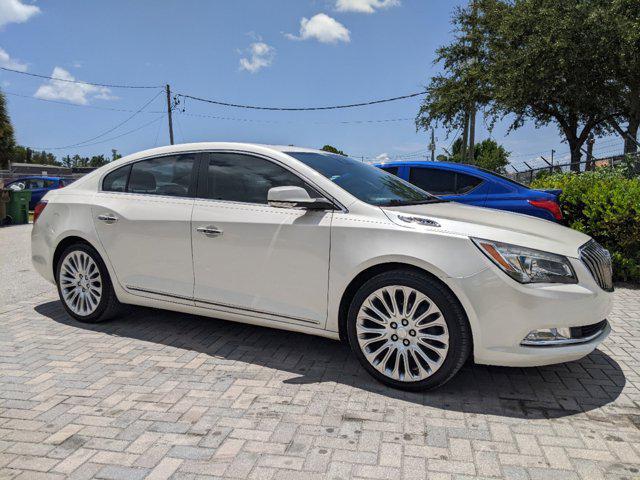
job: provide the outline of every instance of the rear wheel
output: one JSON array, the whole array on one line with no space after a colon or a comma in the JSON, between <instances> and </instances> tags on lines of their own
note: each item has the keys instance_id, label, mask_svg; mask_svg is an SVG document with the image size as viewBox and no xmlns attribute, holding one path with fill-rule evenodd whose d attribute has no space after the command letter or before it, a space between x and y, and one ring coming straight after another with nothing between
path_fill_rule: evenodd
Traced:
<instances>
[{"instance_id":1,"label":"rear wheel","mask_svg":"<svg viewBox=\"0 0 640 480\"><path fill-rule=\"evenodd\" d=\"M380 274L367 281L355 294L349 310L347 328L350 344L359 360L368 372L381 382L396 388L411 390L424 390L438 387L453 377L465 362L471 349L471 335L466 316L456 299L447 288L438 281L425 275L407 270L399 270Z\"/></svg>"},{"instance_id":2,"label":"rear wheel","mask_svg":"<svg viewBox=\"0 0 640 480\"><path fill-rule=\"evenodd\" d=\"M110 280L107 269L96 250L87 244L78 243L70 246L65 249L59 258L56 270L56 281L60 298L65 309L71 316L79 321L89 323L95 323L108 320L117 316L122 310L122 305L117 299Z\"/></svg>"}]
</instances>

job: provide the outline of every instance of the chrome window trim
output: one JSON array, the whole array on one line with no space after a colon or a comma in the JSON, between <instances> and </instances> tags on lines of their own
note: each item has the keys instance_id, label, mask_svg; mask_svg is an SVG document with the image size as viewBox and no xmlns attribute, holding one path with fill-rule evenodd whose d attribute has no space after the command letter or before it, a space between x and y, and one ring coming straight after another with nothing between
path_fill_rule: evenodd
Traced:
<instances>
[{"instance_id":1,"label":"chrome window trim","mask_svg":"<svg viewBox=\"0 0 640 480\"><path fill-rule=\"evenodd\" d=\"M320 325L319 321L292 316L279 314L267 311L242 307L230 304L210 301L193 297L184 296L128 285L126 285L127 290L143 293L167 297L179 300L183 300L230 309L235 311L230 313L241 315L256 316L248 314L255 314L266 315L288 320L288 322L284 320L275 320L268 318L266 320L278 321L286 323L300 322L315 325ZM201 307L215 310L213 307ZM223 310L216 310L219 311L225 311Z\"/></svg>"}]
</instances>

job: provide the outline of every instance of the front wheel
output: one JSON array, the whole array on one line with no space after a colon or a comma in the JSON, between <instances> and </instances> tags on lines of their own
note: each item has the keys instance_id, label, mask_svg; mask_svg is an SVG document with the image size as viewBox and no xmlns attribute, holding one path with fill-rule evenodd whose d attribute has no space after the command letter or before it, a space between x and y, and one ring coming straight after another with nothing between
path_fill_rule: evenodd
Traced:
<instances>
[{"instance_id":1,"label":"front wheel","mask_svg":"<svg viewBox=\"0 0 640 480\"><path fill-rule=\"evenodd\" d=\"M56 282L60 298L66 311L76 320L87 323L95 323L108 320L118 315L122 310L122 305L117 299L111 283L107 269L97 251L87 244L79 243L67 247L59 258L56 268Z\"/></svg>"},{"instance_id":2,"label":"front wheel","mask_svg":"<svg viewBox=\"0 0 640 480\"><path fill-rule=\"evenodd\" d=\"M350 345L360 362L369 373L383 383L393 387L408 390L425 390L439 387L453 377L465 362L471 350L471 334L465 313L453 294L437 280L422 274L406 270L399 270L380 274L367 281L355 294L348 313L347 328Z\"/></svg>"}]
</instances>

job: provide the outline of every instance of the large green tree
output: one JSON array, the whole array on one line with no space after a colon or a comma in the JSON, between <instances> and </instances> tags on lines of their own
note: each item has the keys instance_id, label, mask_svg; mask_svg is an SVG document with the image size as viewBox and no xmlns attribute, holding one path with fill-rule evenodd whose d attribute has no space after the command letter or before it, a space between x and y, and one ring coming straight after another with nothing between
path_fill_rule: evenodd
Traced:
<instances>
[{"instance_id":1,"label":"large green tree","mask_svg":"<svg viewBox=\"0 0 640 480\"><path fill-rule=\"evenodd\" d=\"M468 8L457 9L452 22L459 33L449 45L438 50L436 60L444 65L443 72L432 79L426 97L416 121L418 128L428 128L440 122L449 132L459 130L475 107L484 107L492 122L505 117L510 123L510 130L518 128L530 121L537 126L556 125L570 147L572 170L580 170L581 150L591 134L599 135L617 128L616 119L626 119L632 131L634 126L634 101L639 99L634 86L639 81L637 58L639 54L637 24L632 20L640 2L635 0L474 0Z\"/></svg>"},{"instance_id":2,"label":"large green tree","mask_svg":"<svg viewBox=\"0 0 640 480\"><path fill-rule=\"evenodd\" d=\"M518 128L531 119L536 126L556 124L569 145L572 170L580 170L581 150L591 133L601 133L608 128L608 122L614 112L614 100L618 94L616 85L610 81L611 73L607 67L611 61L611 48L603 38L607 33L595 13L605 0L517 0L510 2L503 0L482 0L489 43L489 82L492 87L493 113L500 116L514 115L511 127Z\"/></svg>"},{"instance_id":3,"label":"large green tree","mask_svg":"<svg viewBox=\"0 0 640 480\"><path fill-rule=\"evenodd\" d=\"M451 19L454 29L454 38L451 43L437 49L434 65L442 65L442 71L431 78L426 88L427 93L416 118L417 129L427 130L444 125L448 132L462 131L461 156L472 158L474 146L474 130L476 112L485 108L491 102L491 90L488 81L488 65L487 34L483 19L484 11L473 1L468 7L457 7ZM467 145L470 149L467 155Z\"/></svg>"},{"instance_id":4,"label":"large green tree","mask_svg":"<svg viewBox=\"0 0 640 480\"><path fill-rule=\"evenodd\" d=\"M14 132L6 106L6 102L4 94L0 91L0 168L7 169L11 160L13 151L15 145Z\"/></svg>"},{"instance_id":5,"label":"large green tree","mask_svg":"<svg viewBox=\"0 0 640 480\"><path fill-rule=\"evenodd\" d=\"M623 138L625 143L624 148L625 153L635 153L638 149L638 132L640 128L640 0L611 0L602 3L596 10L594 14L596 21L603 32L600 39L608 50L612 65L608 68L611 73L612 81L616 86L619 94L615 108L617 115L611 119L611 125Z\"/></svg>"}]
</instances>

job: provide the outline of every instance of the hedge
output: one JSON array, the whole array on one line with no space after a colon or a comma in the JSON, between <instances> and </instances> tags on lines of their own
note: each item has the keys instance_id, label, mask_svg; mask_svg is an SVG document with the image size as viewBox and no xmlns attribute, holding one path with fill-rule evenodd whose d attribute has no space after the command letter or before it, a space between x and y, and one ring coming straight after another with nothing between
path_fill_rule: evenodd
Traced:
<instances>
[{"instance_id":1,"label":"hedge","mask_svg":"<svg viewBox=\"0 0 640 480\"><path fill-rule=\"evenodd\" d=\"M622 168L613 169L604 167L592 171L580 173L554 173L534 180L530 187L540 189L550 188L563 190L560 200L562 210L569 227L590 235L611 252L613 261L614 280L640 283L640 177L631 175L628 169Z\"/></svg>"}]
</instances>

